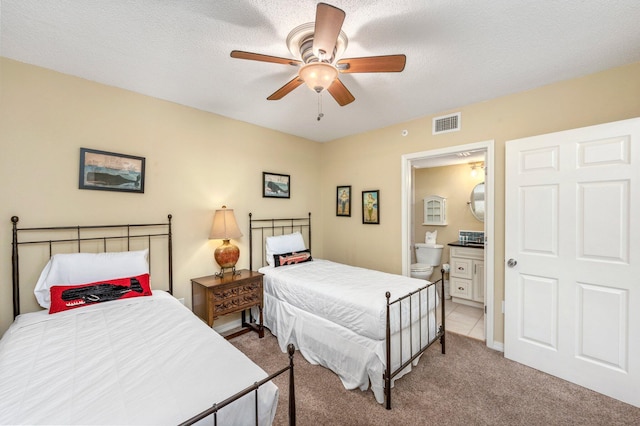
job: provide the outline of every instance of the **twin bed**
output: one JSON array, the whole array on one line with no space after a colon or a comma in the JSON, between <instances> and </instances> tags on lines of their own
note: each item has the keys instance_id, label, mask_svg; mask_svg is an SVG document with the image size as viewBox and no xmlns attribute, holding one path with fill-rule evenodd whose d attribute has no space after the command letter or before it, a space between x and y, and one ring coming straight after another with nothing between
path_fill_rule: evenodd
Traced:
<instances>
[{"instance_id":1,"label":"twin bed","mask_svg":"<svg viewBox=\"0 0 640 426\"><path fill-rule=\"evenodd\" d=\"M394 381L410 371L424 351L439 340L445 354L444 301L437 296L442 293L442 279L434 283L345 265L311 257L311 218L253 219L250 213L250 269L264 273L264 324L277 337L281 350L289 353L289 365L270 376L205 324L171 295L173 288L171 214L166 223L126 225L18 228L18 217L13 217L13 242L12 259L15 320L0 341L0 424L192 424L206 419L207 423L271 425L278 405L279 390L270 380L289 371L289 423L295 425L295 396L293 376L294 345L309 362L327 367L338 375L347 389L371 389L377 401L391 408L391 391ZM20 315L20 246L48 246L36 252L47 264L36 284L35 294L41 307L50 309ZM151 269L151 248L157 239L164 239L168 291L161 291L158 268ZM150 269L154 278L153 291L148 283ZM86 246L91 253L82 253Z\"/></svg>"},{"instance_id":2,"label":"twin bed","mask_svg":"<svg viewBox=\"0 0 640 426\"><path fill-rule=\"evenodd\" d=\"M294 344L309 362L322 365L334 371L347 389L371 389L377 401L391 408L391 390L394 381L410 371L424 351L438 340L445 354L444 301L438 298L438 291L443 294L443 279L432 282L345 265L313 257L311 251L311 213L308 217L255 219L249 213L250 231L250 267L264 274L264 324L276 336L283 352L288 344Z\"/></svg>"},{"instance_id":3,"label":"twin bed","mask_svg":"<svg viewBox=\"0 0 640 426\"><path fill-rule=\"evenodd\" d=\"M278 403L279 390L270 380L286 371L290 373L289 424L295 424L295 395L293 387L293 347L289 347L289 366L270 376L217 333L212 330L172 296L171 215L166 223L134 225L34 228L18 228L18 217L13 218L13 250L12 254L15 320L0 341L0 424L190 424L205 419L207 424L239 425L268 425L272 423ZM37 249L35 257L51 257L37 282L35 291L41 307L60 311L49 315L47 309L20 315L20 246L48 246L48 255ZM155 250L167 252L168 292L154 289L163 281L159 268L151 268L155 283L152 292L147 284L151 245ZM63 253L71 251L80 252L86 247L100 253ZM157 245L156 239L165 239L165 244Z\"/></svg>"}]
</instances>

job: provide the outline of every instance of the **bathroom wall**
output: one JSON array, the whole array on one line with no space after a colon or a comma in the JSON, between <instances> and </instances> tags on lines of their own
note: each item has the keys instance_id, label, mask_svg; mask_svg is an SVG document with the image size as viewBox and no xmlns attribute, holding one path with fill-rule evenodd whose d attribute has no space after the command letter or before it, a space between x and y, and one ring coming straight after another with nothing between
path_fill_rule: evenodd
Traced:
<instances>
[{"instance_id":1,"label":"bathroom wall","mask_svg":"<svg viewBox=\"0 0 640 426\"><path fill-rule=\"evenodd\" d=\"M415 192L413 241L420 243L425 241L425 232L438 230L437 243L444 245L442 263L448 262L449 256L449 248L446 244L458 239L458 230L484 231L484 223L479 221L473 216L467 203L469 201L471 192L476 184L484 181L484 174L480 173L475 177L471 177L471 167L467 164L424 168L415 170ZM442 226L422 225L424 214L423 199L430 195L438 195L446 198L447 220L448 225Z\"/></svg>"}]
</instances>

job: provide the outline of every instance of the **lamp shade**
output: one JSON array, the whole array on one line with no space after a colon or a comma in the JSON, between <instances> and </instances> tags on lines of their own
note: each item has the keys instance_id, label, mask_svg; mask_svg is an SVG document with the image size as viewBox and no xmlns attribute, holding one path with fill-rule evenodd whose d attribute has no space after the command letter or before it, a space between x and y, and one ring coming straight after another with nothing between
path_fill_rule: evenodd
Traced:
<instances>
[{"instance_id":1,"label":"lamp shade","mask_svg":"<svg viewBox=\"0 0 640 426\"><path fill-rule=\"evenodd\" d=\"M217 209L214 215L213 222L209 238L212 239L218 239L227 240L233 238L238 238L243 235L240 230L236 221L233 209L227 209L225 205L221 209Z\"/></svg>"}]
</instances>

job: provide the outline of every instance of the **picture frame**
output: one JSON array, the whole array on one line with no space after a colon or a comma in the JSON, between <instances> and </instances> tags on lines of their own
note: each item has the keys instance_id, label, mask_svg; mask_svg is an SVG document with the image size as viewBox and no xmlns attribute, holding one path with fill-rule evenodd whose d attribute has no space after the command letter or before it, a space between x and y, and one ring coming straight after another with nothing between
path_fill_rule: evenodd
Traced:
<instances>
[{"instance_id":1,"label":"picture frame","mask_svg":"<svg viewBox=\"0 0 640 426\"><path fill-rule=\"evenodd\" d=\"M144 193L145 181L145 158L137 156L130 155L85 148L80 148L79 171L79 189L83 189L113 191L139 193Z\"/></svg>"},{"instance_id":2,"label":"picture frame","mask_svg":"<svg viewBox=\"0 0 640 426\"><path fill-rule=\"evenodd\" d=\"M369 191L362 191L362 220L363 224L380 224L380 207L379 190L371 190Z\"/></svg>"},{"instance_id":3,"label":"picture frame","mask_svg":"<svg viewBox=\"0 0 640 426\"><path fill-rule=\"evenodd\" d=\"M337 186L336 197L336 216L351 217L351 185L346 185L344 186Z\"/></svg>"},{"instance_id":4,"label":"picture frame","mask_svg":"<svg viewBox=\"0 0 640 426\"><path fill-rule=\"evenodd\" d=\"M268 172L263 172L263 180L262 185L264 198L290 198L290 175L280 174Z\"/></svg>"}]
</instances>

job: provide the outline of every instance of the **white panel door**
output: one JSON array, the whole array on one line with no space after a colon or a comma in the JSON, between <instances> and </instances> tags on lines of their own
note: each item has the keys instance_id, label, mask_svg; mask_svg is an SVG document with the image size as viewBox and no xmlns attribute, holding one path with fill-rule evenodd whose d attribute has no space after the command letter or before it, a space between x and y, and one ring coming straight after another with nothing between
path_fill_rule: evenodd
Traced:
<instances>
[{"instance_id":1,"label":"white panel door","mask_svg":"<svg viewBox=\"0 0 640 426\"><path fill-rule=\"evenodd\" d=\"M510 141L506 142L505 238L505 356L511 359L636 406L640 407L640 118Z\"/></svg>"}]
</instances>

